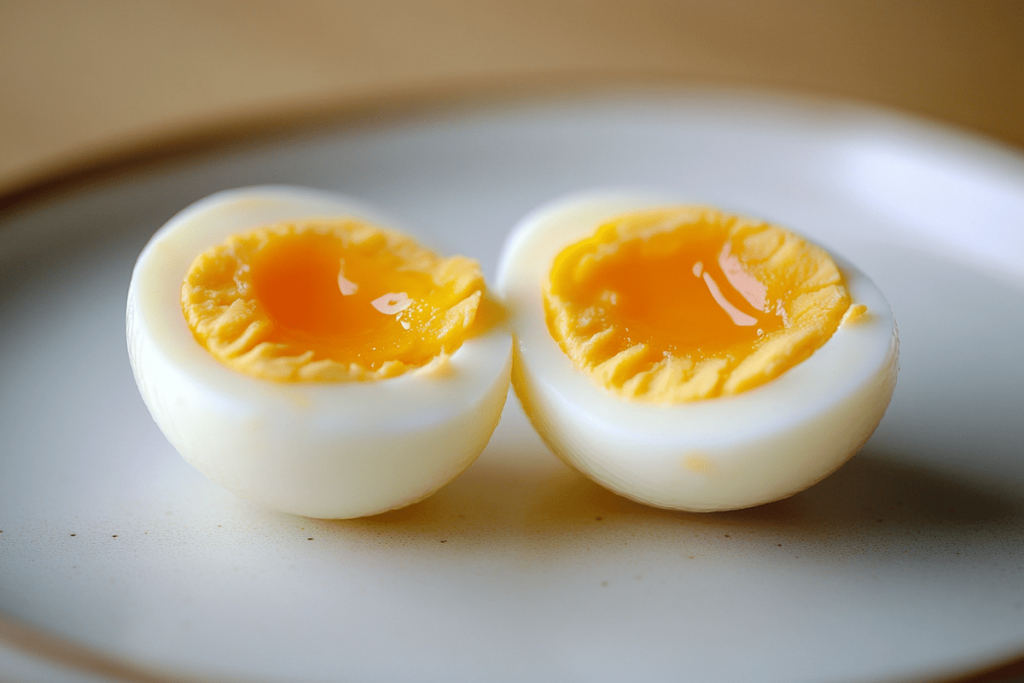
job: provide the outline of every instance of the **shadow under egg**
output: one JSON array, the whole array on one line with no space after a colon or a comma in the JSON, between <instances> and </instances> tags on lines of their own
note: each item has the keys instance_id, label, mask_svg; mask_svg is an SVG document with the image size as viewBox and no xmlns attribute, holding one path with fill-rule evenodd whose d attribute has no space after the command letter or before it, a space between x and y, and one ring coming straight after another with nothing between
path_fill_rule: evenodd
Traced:
<instances>
[{"instance_id":1,"label":"shadow under egg","mask_svg":"<svg viewBox=\"0 0 1024 683\"><path fill-rule=\"evenodd\" d=\"M926 563L978 547L980 535L1004 534L1016 527L1024 543L1024 505L994 491L878 449L867 449L829 478L789 499L745 510L713 513L688 513L647 507L608 491L560 463L540 443L512 450L500 443L459 479L432 497L414 505L367 518L333 521L314 521L321 536L379 538L432 553L448 553L453 560L472 554L499 553L540 560L544 564L572 561L581 548L597 561L603 551L618 553L617 547L634 540L636 548L652 543L679 556L737 554L752 560L782 557L829 564L848 560L899 555L901 561Z\"/></svg>"}]
</instances>

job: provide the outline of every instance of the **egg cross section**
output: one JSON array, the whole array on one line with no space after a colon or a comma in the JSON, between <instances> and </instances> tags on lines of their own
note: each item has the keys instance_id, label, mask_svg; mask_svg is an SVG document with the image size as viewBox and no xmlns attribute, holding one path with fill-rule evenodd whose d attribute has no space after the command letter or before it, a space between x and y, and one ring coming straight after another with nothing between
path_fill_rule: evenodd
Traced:
<instances>
[{"instance_id":1,"label":"egg cross section","mask_svg":"<svg viewBox=\"0 0 1024 683\"><path fill-rule=\"evenodd\" d=\"M441 258L406 236L355 219L308 220L268 226L233 236L197 257L186 274L181 291L182 310L193 336L223 365L257 378L290 382L328 382L373 380L396 376L456 351L466 339L480 304L485 286L478 263L465 257Z\"/></svg>"},{"instance_id":2,"label":"egg cross section","mask_svg":"<svg viewBox=\"0 0 1024 683\"><path fill-rule=\"evenodd\" d=\"M624 398L654 402L677 403L739 393L770 381L809 356L832 336L852 304L841 272L826 252L781 227L729 215L710 208L688 206L632 213L603 223L594 234L566 247L555 259L543 293L547 327L566 355L597 384Z\"/></svg>"}]
</instances>

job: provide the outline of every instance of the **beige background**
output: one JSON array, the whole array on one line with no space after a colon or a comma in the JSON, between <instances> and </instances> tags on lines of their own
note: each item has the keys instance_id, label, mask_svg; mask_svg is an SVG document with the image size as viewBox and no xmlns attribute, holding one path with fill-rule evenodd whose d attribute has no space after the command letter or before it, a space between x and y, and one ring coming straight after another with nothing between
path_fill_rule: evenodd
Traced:
<instances>
[{"instance_id":1,"label":"beige background","mask_svg":"<svg viewBox=\"0 0 1024 683\"><path fill-rule=\"evenodd\" d=\"M174 151L254 132L340 120L355 107L364 113L403 102L572 87L580 83L719 83L777 88L879 104L966 128L1024 150L1024 2L1019 1L795 0L694 2L686 0L411 0L287 1L0 0L0 208L30 200L55 183L88 176L91 170L117 168L161 149ZM1024 674L1024 659L973 680L980 682Z\"/></svg>"},{"instance_id":2,"label":"beige background","mask_svg":"<svg viewBox=\"0 0 1024 683\"><path fill-rule=\"evenodd\" d=\"M554 89L580 82L705 82L766 86L877 103L958 125L1024 148L1024 1L910 2L905 0L740 2L531 0L419 0L322 2L0 0L0 196L12 200L60 175L131 160L155 145L183 145L231 134L241 124L250 132L318 116L319 122L381 98L456 97L472 91L500 92L542 86Z\"/></svg>"}]
</instances>

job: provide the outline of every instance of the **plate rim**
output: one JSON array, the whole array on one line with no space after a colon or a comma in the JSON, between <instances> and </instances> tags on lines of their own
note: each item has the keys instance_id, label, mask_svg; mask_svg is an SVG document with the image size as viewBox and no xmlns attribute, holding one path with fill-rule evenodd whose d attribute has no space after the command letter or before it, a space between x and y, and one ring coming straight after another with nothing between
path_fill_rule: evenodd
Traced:
<instances>
[{"instance_id":1,"label":"plate rim","mask_svg":"<svg viewBox=\"0 0 1024 683\"><path fill-rule=\"evenodd\" d=\"M832 110L855 116L857 120L874 119L898 128L899 132L951 150L984 156L989 163L1013 166L1024 176L1024 149L1006 140L884 102L850 97L807 88L735 82L646 71L609 72L588 70L566 70L553 73L533 73L484 78L439 79L435 81L378 90L368 89L337 97L267 108L261 112L242 116L231 112L139 134L123 142L101 143L96 150L69 154L38 171L30 171L0 190L0 231L7 219L31 210L34 206L138 172L213 152L243 149L257 143L306 138L326 131L389 125L403 121L557 101L576 102L602 99L615 94L630 96L682 96L698 98L755 98L795 110Z\"/></svg>"},{"instance_id":2,"label":"plate rim","mask_svg":"<svg viewBox=\"0 0 1024 683\"><path fill-rule=\"evenodd\" d=\"M846 115L841 125L847 127L870 121L892 127L897 133L960 156L968 155L1024 175L1024 150L1008 141L890 105L803 89L728 83L650 73L621 75L571 73L465 80L358 93L337 99L303 103L244 117L228 116L162 130L82 155L70 155L50 168L0 191L0 233L13 218L145 171L218 152L239 151L269 142L288 142L346 130L389 127L397 124L533 105L599 102L616 95L634 98L683 98L697 100L759 99L788 111L836 111ZM79 673L138 683L179 683L192 678L188 672L165 670L74 641L0 610L0 646ZM1016 649L982 665L967 663L958 672L932 680L948 683L995 683L1011 676L1024 676L1024 649Z\"/></svg>"}]
</instances>

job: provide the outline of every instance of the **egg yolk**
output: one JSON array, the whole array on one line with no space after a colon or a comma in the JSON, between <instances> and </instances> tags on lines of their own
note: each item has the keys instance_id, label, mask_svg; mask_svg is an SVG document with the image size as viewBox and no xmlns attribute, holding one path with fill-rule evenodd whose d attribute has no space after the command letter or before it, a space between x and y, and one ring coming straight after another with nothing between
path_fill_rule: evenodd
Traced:
<instances>
[{"instance_id":1,"label":"egg yolk","mask_svg":"<svg viewBox=\"0 0 1024 683\"><path fill-rule=\"evenodd\" d=\"M281 381L334 381L371 380L394 376L453 353L466 339L479 307L485 286L477 262L461 257L442 259L404 236L356 220L314 221L265 227L233 237L197 257L185 278L181 292L183 313L194 336L215 358L231 368L256 377Z\"/></svg>"},{"instance_id":2,"label":"egg yolk","mask_svg":"<svg viewBox=\"0 0 1024 683\"><path fill-rule=\"evenodd\" d=\"M747 220L702 207L682 207L625 215L600 226L594 234L565 248L554 261L544 295L547 328L569 358L597 384L625 398L674 403L739 393L771 380L812 354L835 332L851 304L841 271L824 250L777 226Z\"/></svg>"}]
</instances>

